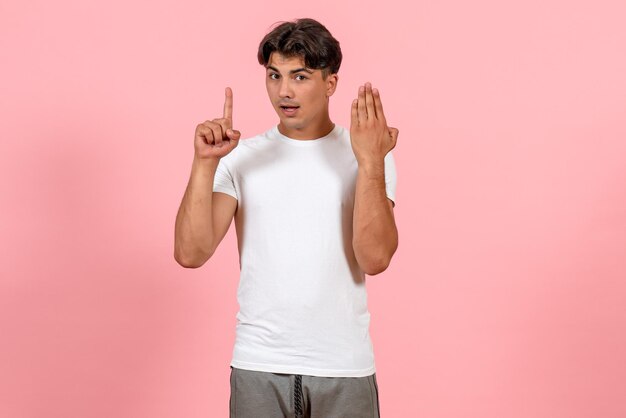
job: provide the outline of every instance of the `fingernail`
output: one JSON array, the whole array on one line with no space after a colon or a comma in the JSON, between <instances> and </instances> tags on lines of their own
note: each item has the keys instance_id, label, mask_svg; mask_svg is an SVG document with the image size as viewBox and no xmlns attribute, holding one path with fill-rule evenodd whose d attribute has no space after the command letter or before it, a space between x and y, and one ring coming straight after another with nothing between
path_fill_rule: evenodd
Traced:
<instances>
[{"instance_id":1,"label":"fingernail","mask_svg":"<svg viewBox=\"0 0 626 418\"><path fill-rule=\"evenodd\" d=\"M364 86L360 86L359 89L360 92L364 92L365 89Z\"/></svg>"},{"instance_id":2,"label":"fingernail","mask_svg":"<svg viewBox=\"0 0 626 418\"><path fill-rule=\"evenodd\" d=\"M375 88L374 87L373 92L376 94L378 94L378 90Z\"/></svg>"}]
</instances>

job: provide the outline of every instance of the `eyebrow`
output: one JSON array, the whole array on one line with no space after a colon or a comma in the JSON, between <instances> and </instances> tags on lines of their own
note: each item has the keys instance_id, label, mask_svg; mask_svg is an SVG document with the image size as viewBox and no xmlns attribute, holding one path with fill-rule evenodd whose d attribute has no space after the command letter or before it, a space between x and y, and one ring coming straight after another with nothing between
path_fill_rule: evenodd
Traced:
<instances>
[{"instance_id":1,"label":"eyebrow","mask_svg":"<svg viewBox=\"0 0 626 418\"><path fill-rule=\"evenodd\" d=\"M288 73L292 74L303 71L309 73L309 74L313 74L313 72L303 67L289 71L291 72ZM276 68L272 66L268 66L267 69L270 69L276 72L280 73L280 71Z\"/></svg>"}]
</instances>

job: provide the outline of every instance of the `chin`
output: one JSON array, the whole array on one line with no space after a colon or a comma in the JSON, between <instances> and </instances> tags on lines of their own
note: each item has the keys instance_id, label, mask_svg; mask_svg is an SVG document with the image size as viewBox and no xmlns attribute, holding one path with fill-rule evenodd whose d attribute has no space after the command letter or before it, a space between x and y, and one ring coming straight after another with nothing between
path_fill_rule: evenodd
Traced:
<instances>
[{"instance_id":1,"label":"chin","mask_svg":"<svg viewBox=\"0 0 626 418\"><path fill-rule=\"evenodd\" d=\"M304 125L302 121L298 120L294 120L293 118L280 118L280 122L286 127L293 129L298 129L300 128Z\"/></svg>"}]
</instances>

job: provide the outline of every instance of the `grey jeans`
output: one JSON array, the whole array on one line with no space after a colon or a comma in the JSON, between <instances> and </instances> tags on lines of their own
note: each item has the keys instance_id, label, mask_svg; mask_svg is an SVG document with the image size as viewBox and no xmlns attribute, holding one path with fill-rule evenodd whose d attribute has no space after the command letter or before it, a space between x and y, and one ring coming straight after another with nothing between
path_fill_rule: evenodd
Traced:
<instances>
[{"instance_id":1,"label":"grey jeans","mask_svg":"<svg viewBox=\"0 0 626 418\"><path fill-rule=\"evenodd\" d=\"M230 385L230 418L379 418L378 388L375 374L363 377L323 377L263 372L240 369L231 366Z\"/></svg>"}]
</instances>

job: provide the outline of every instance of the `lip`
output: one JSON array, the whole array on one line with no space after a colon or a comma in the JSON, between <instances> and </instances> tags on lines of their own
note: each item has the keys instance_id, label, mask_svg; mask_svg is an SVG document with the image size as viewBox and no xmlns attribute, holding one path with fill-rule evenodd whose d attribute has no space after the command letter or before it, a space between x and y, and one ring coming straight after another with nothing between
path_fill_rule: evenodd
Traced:
<instances>
[{"instance_id":1,"label":"lip","mask_svg":"<svg viewBox=\"0 0 626 418\"><path fill-rule=\"evenodd\" d=\"M287 116L294 116L297 112L299 109L299 107L287 109L280 107L281 111Z\"/></svg>"}]
</instances>

